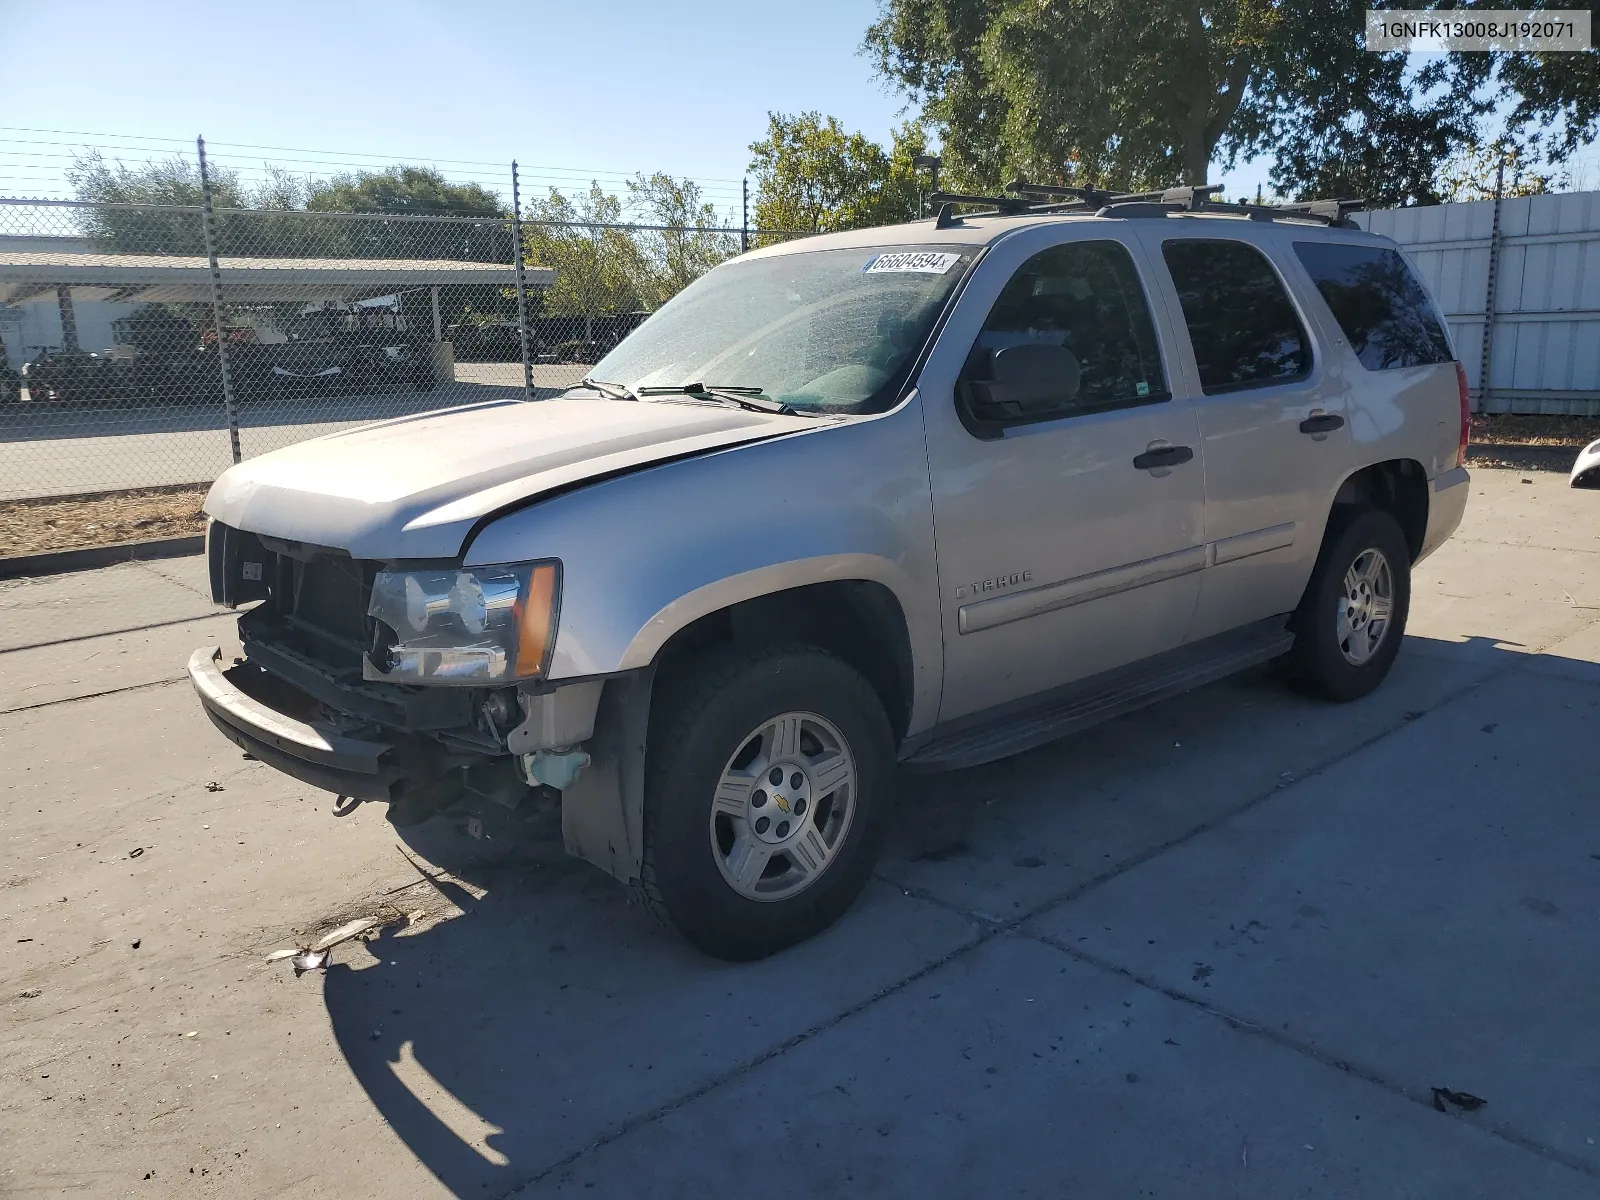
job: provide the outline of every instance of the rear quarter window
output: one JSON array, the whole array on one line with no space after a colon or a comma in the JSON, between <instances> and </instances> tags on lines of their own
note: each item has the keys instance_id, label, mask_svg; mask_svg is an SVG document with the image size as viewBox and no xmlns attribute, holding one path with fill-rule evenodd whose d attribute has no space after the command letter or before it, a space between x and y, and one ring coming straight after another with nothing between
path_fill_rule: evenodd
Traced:
<instances>
[{"instance_id":1,"label":"rear quarter window","mask_svg":"<svg viewBox=\"0 0 1600 1200\"><path fill-rule=\"evenodd\" d=\"M1177 292L1195 356L1203 392L1209 395L1239 389L1286 383L1305 378L1311 367L1311 346L1291 300L1267 258L1251 244L1225 239L1173 239L1162 241L1162 253Z\"/></svg>"},{"instance_id":2,"label":"rear quarter window","mask_svg":"<svg viewBox=\"0 0 1600 1200\"><path fill-rule=\"evenodd\" d=\"M1295 251L1364 368L1375 371L1452 361L1451 348L1440 317L1408 263L1397 250L1376 246L1315 241L1294 242Z\"/></svg>"}]
</instances>

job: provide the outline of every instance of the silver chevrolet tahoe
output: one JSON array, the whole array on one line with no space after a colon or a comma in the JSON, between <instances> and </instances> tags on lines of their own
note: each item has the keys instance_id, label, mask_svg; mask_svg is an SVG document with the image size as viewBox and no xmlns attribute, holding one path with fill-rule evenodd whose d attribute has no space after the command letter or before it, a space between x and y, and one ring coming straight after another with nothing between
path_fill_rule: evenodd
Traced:
<instances>
[{"instance_id":1,"label":"silver chevrolet tahoe","mask_svg":"<svg viewBox=\"0 0 1600 1200\"><path fill-rule=\"evenodd\" d=\"M863 889L888 830L896 771L973 768L1251 666L1274 660L1293 684L1331 701L1353 701L1380 685L1402 645L1413 566L1455 531L1466 503L1467 391L1437 307L1395 244L1354 227L1342 209L1221 206L1199 192L1140 198L997 199L989 212L848 232L759 249L715 268L664 306L566 394L541 402L490 402L338 432L233 466L210 489L208 550L214 599L240 610L241 659L199 649L188 666L204 709L222 733L266 764L341 796L386 802L397 825L420 821L459 801L518 802L558 792L565 848L613 875L705 952L734 960L763 956L823 930Z\"/></svg>"}]
</instances>

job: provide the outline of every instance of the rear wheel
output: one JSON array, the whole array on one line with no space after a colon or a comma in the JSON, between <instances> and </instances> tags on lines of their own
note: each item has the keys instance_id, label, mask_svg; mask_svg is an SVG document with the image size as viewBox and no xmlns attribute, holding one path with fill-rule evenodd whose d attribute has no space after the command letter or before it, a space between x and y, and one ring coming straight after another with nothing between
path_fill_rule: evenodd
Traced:
<instances>
[{"instance_id":1,"label":"rear wheel","mask_svg":"<svg viewBox=\"0 0 1600 1200\"><path fill-rule=\"evenodd\" d=\"M1285 662L1290 680L1307 693L1338 701L1354 700L1371 692L1385 679L1399 650L1409 610L1411 557L1403 534L1392 515L1378 510L1361 510L1333 519L1306 592L1291 621L1297 640Z\"/></svg>"},{"instance_id":2,"label":"rear wheel","mask_svg":"<svg viewBox=\"0 0 1600 1200\"><path fill-rule=\"evenodd\" d=\"M653 705L645 805L644 891L653 908L705 953L732 961L761 958L811 936L838 920L862 890L884 841L893 768L892 734L880 701L866 680L840 659L814 647L794 646L750 652L727 651L663 681Z\"/></svg>"}]
</instances>

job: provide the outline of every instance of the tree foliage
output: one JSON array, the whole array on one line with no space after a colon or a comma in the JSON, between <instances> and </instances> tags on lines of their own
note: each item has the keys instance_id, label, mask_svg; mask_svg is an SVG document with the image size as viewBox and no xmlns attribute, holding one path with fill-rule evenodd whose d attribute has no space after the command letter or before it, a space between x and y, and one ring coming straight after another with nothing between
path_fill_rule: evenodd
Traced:
<instances>
[{"instance_id":1,"label":"tree foliage","mask_svg":"<svg viewBox=\"0 0 1600 1200\"><path fill-rule=\"evenodd\" d=\"M477 184L453 184L434 168L399 165L380 171L308 179L268 166L265 181L252 188L241 184L237 171L216 165L209 168L219 254L288 257L359 257L448 258L475 261L510 261L509 214L496 195ZM198 163L178 156L132 164L109 162L96 150L80 154L67 174L78 199L94 205L86 211L85 232L103 247L132 253L198 255L206 251L198 209L204 201ZM307 213L497 218L500 223L317 220Z\"/></svg>"},{"instance_id":2,"label":"tree foliage","mask_svg":"<svg viewBox=\"0 0 1600 1200\"><path fill-rule=\"evenodd\" d=\"M1565 184L1563 175L1545 164L1538 143L1531 140L1526 143L1506 142L1474 143L1460 149L1445 162L1440 170L1438 189L1442 200L1454 202L1494 199L1498 187L1502 196L1513 197L1546 194Z\"/></svg>"},{"instance_id":3,"label":"tree foliage","mask_svg":"<svg viewBox=\"0 0 1600 1200\"><path fill-rule=\"evenodd\" d=\"M939 134L952 184L990 190L1019 175L1040 182L1105 184L1141 188L1204 181L1209 164L1262 154L1275 155L1274 185L1281 193L1363 195L1372 203L1428 202L1439 197L1439 170L1454 152L1478 138L1493 109L1509 109L1512 128L1557 124L1565 152L1595 134L1600 118L1600 56L1596 52L1544 55L1459 54L1418 67L1403 53L1370 53L1363 47L1365 1L1339 0L1312 6L1269 0L883 0L879 20L868 29L865 48L882 74L914 100Z\"/></svg>"},{"instance_id":4,"label":"tree foliage","mask_svg":"<svg viewBox=\"0 0 1600 1200\"><path fill-rule=\"evenodd\" d=\"M639 279L641 310L653 310L699 276L741 250L737 236L723 231L732 219L720 216L693 182L659 173L649 176L639 175L628 184L630 206L642 225L632 235L643 271Z\"/></svg>"},{"instance_id":5,"label":"tree foliage","mask_svg":"<svg viewBox=\"0 0 1600 1200\"><path fill-rule=\"evenodd\" d=\"M693 182L660 174L636 177L627 184L628 202L592 183L588 190L570 197L553 188L546 197L529 202L524 221L525 261L555 270L555 281L542 295L542 312L547 315L604 315L653 310L706 271L740 250L736 236L720 231L721 220Z\"/></svg>"},{"instance_id":6,"label":"tree foliage","mask_svg":"<svg viewBox=\"0 0 1600 1200\"><path fill-rule=\"evenodd\" d=\"M506 207L494 193L476 183L451 183L435 168L401 164L378 171L364 171L308 181L304 209L315 212L372 213L477 217L507 217Z\"/></svg>"},{"instance_id":7,"label":"tree foliage","mask_svg":"<svg viewBox=\"0 0 1600 1200\"><path fill-rule=\"evenodd\" d=\"M793 115L770 113L767 137L751 145L751 170L756 179L755 224L764 230L827 231L907 221L920 215L921 192L912 159L926 150L925 134L919 126L908 123L895 130L888 150L860 133L847 133L836 118L814 111Z\"/></svg>"},{"instance_id":8,"label":"tree foliage","mask_svg":"<svg viewBox=\"0 0 1600 1200\"><path fill-rule=\"evenodd\" d=\"M170 211L176 207L198 209L204 199L197 163L177 156L130 165L107 161L97 150L91 150L77 156L67 173L77 198L97 206L83 211L85 233L101 247L133 253L172 255L204 255L204 234L197 211ZM212 173L213 204L220 209L248 208L251 199L234 172L224 169ZM123 205L151 206L146 208L127 208Z\"/></svg>"}]
</instances>

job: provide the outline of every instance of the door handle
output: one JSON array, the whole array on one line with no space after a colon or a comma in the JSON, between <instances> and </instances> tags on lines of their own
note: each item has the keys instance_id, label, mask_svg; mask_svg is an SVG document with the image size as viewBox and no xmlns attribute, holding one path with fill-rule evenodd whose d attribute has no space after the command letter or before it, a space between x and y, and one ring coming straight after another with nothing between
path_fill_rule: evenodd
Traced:
<instances>
[{"instance_id":1,"label":"door handle","mask_svg":"<svg viewBox=\"0 0 1600 1200\"><path fill-rule=\"evenodd\" d=\"M1315 414L1300 422L1299 428L1302 433L1310 435L1326 434L1343 427L1345 423L1344 417L1334 414Z\"/></svg>"},{"instance_id":2,"label":"door handle","mask_svg":"<svg viewBox=\"0 0 1600 1200\"><path fill-rule=\"evenodd\" d=\"M1142 453L1133 459L1133 465L1139 470L1149 470L1170 467L1191 461L1194 456L1193 448L1186 446L1162 446Z\"/></svg>"}]
</instances>

